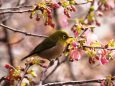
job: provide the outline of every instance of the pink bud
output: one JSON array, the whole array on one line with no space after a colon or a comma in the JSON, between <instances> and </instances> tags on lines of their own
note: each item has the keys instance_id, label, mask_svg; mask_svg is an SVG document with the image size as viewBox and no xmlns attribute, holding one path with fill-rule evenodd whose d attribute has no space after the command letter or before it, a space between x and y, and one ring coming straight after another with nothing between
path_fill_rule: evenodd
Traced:
<instances>
[{"instance_id":1,"label":"pink bud","mask_svg":"<svg viewBox=\"0 0 115 86\"><path fill-rule=\"evenodd\" d=\"M9 69L12 68L8 63L7 65L6 63L5 68Z\"/></svg>"},{"instance_id":2,"label":"pink bud","mask_svg":"<svg viewBox=\"0 0 115 86\"><path fill-rule=\"evenodd\" d=\"M68 11L69 10L64 9L64 13L69 19L71 17Z\"/></svg>"},{"instance_id":3,"label":"pink bud","mask_svg":"<svg viewBox=\"0 0 115 86\"><path fill-rule=\"evenodd\" d=\"M74 60L78 60L77 61L81 58L81 55L79 51L77 50L79 49L74 49L76 50L72 50L70 53L70 59Z\"/></svg>"},{"instance_id":4,"label":"pink bud","mask_svg":"<svg viewBox=\"0 0 115 86\"><path fill-rule=\"evenodd\" d=\"M54 9L59 8L61 6L58 4L54 4L52 5Z\"/></svg>"},{"instance_id":5,"label":"pink bud","mask_svg":"<svg viewBox=\"0 0 115 86\"><path fill-rule=\"evenodd\" d=\"M77 44L74 40L72 43L73 48L74 47L78 46L77 45Z\"/></svg>"},{"instance_id":6,"label":"pink bud","mask_svg":"<svg viewBox=\"0 0 115 86\"><path fill-rule=\"evenodd\" d=\"M75 6L72 5L71 7L72 11L74 11L75 13L76 9Z\"/></svg>"},{"instance_id":7,"label":"pink bud","mask_svg":"<svg viewBox=\"0 0 115 86\"><path fill-rule=\"evenodd\" d=\"M102 56L100 60L102 64L107 64L109 62L106 57L105 55L103 58Z\"/></svg>"},{"instance_id":8,"label":"pink bud","mask_svg":"<svg viewBox=\"0 0 115 86\"><path fill-rule=\"evenodd\" d=\"M75 31L74 34L76 38L79 34L78 31Z\"/></svg>"}]
</instances>

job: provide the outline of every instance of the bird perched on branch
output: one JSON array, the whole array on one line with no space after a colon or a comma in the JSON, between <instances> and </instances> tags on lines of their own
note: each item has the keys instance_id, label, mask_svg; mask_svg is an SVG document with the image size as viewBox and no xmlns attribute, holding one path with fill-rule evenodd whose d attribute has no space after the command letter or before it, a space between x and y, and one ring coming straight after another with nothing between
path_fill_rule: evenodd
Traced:
<instances>
[{"instance_id":1,"label":"bird perched on branch","mask_svg":"<svg viewBox=\"0 0 115 86\"><path fill-rule=\"evenodd\" d=\"M59 57L60 57L60 56L63 52L65 48L66 41L70 38L67 33L61 30L59 30L55 32L48 37L35 47L30 54L29 54L23 58L22 57L21 61L29 57L35 56L39 56L45 59L48 59L49 61L53 59L55 59Z\"/></svg>"}]
</instances>

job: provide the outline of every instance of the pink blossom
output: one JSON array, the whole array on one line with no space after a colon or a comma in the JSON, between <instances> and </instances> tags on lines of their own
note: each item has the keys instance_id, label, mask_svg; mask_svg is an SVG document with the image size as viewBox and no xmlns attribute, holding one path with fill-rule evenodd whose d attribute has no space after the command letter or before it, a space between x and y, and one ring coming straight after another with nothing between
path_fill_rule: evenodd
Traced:
<instances>
[{"instance_id":1,"label":"pink blossom","mask_svg":"<svg viewBox=\"0 0 115 86\"><path fill-rule=\"evenodd\" d=\"M74 49L76 50L72 50L70 53L70 60L77 60L78 61L81 57L81 55L79 51L77 50L79 49Z\"/></svg>"},{"instance_id":2,"label":"pink blossom","mask_svg":"<svg viewBox=\"0 0 115 86\"><path fill-rule=\"evenodd\" d=\"M53 8L59 8L61 6L58 4L54 3L53 6Z\"/></svg>"},{"instance_id":3,"label":"pink blossom","mask_svg":"<svg viewBox=\"0 0 115 86\"><path fill-rule=\"evenodd\" d=\"M102 64L107 64L109 62L105 55L102 57L102 55L100 60Z\"/></svg>"},{"instance_id":4,"label":"pink blossom","mask_svg":"<svg viewBox=\"0 0 115 86\"><path fill-rule=\"evenodd\" d=\"M77 44L74 40L72 43L73 48L74 47L78 46L77 45Z\"/></svg>"},{"instance_id":5,"label":"pink blossom","mask_svg":"<svg viewBox=\"0 0 115 86\"><path fill-rule=\"evenodd\" d=\"M100 62L103 64L107 64L109 61L106 56L107 56L107 50L103 49L105 50L101 50L100 55L101 53L100 58Z\"/></svg>"},{"instance_id":6,"label":"pink blossom","mask_svg":"<svg viewBox=\"0 0 115 86\"><path fill-rule=\"evenodd\" d=\"M74 34L76 38L79 34L78 31L75 31Z\"/></svg>"},{"instance_id":7,"label":"pink blossom","mask_svg":"<svg viewBox=\"0 0 115 86\"><path fill-rule=\"evenodd\" d=\"M106 86L105 83L104 79L103 82L102 80L100 86Z\"/></svg>"}]
</instances>

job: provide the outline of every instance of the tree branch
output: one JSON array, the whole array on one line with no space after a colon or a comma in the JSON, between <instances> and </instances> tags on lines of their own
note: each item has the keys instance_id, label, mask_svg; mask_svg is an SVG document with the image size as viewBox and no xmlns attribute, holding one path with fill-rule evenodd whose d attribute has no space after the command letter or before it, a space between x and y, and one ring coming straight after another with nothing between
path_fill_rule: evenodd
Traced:
<instances>
[{"instance_id":1,"label":"tree branch","mask_svg":"<svg viewBox=\"0 0 115 86\"><path fill-rule=\"evenodd\" d=\"M112 50L115 50L115 48L111 48L99 47L94 47L83 45L83 47L89 48L100 49Z\"/></svg>"},{"instance_id":2,"label":"tree branch","mask_svg":"<svg viewBox=\"0 0 115 86\"><path fill-rule=\"evenodd\" d=\"M66 62L67 58L66 56L65 59L60 62L59 63L59 59L58 62L53 70L47 75L43 81L44 84L45 80L49 78L49 76L51 76L55 71L62 63Z\"/></svg>"},{"instance_id":3,"label":"tree branch","mask_svg":"<svg viewBox=\"0 0 115 86\"><path fill-rule=\"evenodd\" d=\"M1 12L0 13L0 14L13 13L21 13L30 12L34 11L31 9L27 9L29 10L21 10L13 11L9 10Z\"/></svg>"},{"instance_id":4,"label":"tree branch","mask_svg":"<svg viewBox=\"0 0 115 86\"><path fill-rule=\"evenodd\" d=\"M21 6L9 8L4 8L0 9L1 13L0 11L0 14L13 13L19 13L32 12L34 10L29 8L31 8L35 5L29 5L27 6ZM81 5L89 3L90 2L86 2L82 3L75 3L75 5ZM23 9L27 9L28 10L23 10Z\"/></svg>"},{"instance_id":5,"label":"tree branch","mask_svg":"<svg viewBox=\"0 0 115 86\"><path fill-rule=\"evenodd\" d=\"M107 79L105 78L103 79L94 79L90 80L78 81L73 81L61 82L48 83L43 85L44 86L57 86L70 85L82 84L87 83L100 83L105 80ZM113 80L111 81L115 80L115 76L113 76L111 80Z\"/></svg>"},{"instance_id":6,"label":"tree branch","mask_svg":"<svg viewBox=\"0 0 115 86\"><path fill-rule=\"evenodd\" d=\"M15 10L26 9L31 8L33 7L29 5L27 6L20 6L8 8L0 8L0 11L11 10Z\"/></svg>"},{"instance_id":7,"label":"tree branch","mask_svg":"<svg viewBox=\"0 0 115 86\"><path fill-rule=\"evenodd\" d=\"M84 19L84 21L85 21L91 12L91 10L89 9L87 14ZM81 37L88 29L89 28L85 28L81 34L78 36ZM91 7L94 5L95 1L96 0L94 0L92 1L91 2L90 8Z\"/></svg>"},{"instance_id":8,"label":"tree branch","mask_svg":"<svg viewBox=\"0 0 115 86\"><path fill-rule=\"evenodd\" d=\"M47 38L47 36L40 35L28 33L24 31L18 30L15 29L10 27L3 24L0 24L0 26L4 27L4 29L6 29L11 30L11 31L20 33L25 35L28 36L41 37Z\"/></svg>"}]
</instances>

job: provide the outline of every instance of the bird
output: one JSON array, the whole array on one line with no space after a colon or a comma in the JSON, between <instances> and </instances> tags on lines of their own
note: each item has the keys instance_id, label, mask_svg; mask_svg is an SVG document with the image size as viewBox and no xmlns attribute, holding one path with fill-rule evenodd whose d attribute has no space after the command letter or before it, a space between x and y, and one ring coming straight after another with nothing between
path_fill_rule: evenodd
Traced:
<instances>
[{"instance_id":1,"label":"bird","mask_svg":"<svg viewBox=\"0 0 115 86\"><path fill-rule=\"evenodd\" d=\"M66 41L70 38L69 36L65 31L61 30L58 30L56 31L48 37L46 38L39 44L26 56L21 59L21 61L22 61L30 57L38 56L42 58L46 59L50 61L53 59L56 59L62 55L64 50L66 46L67 41L66 43Z\"/></svg>"}]
</instances>

